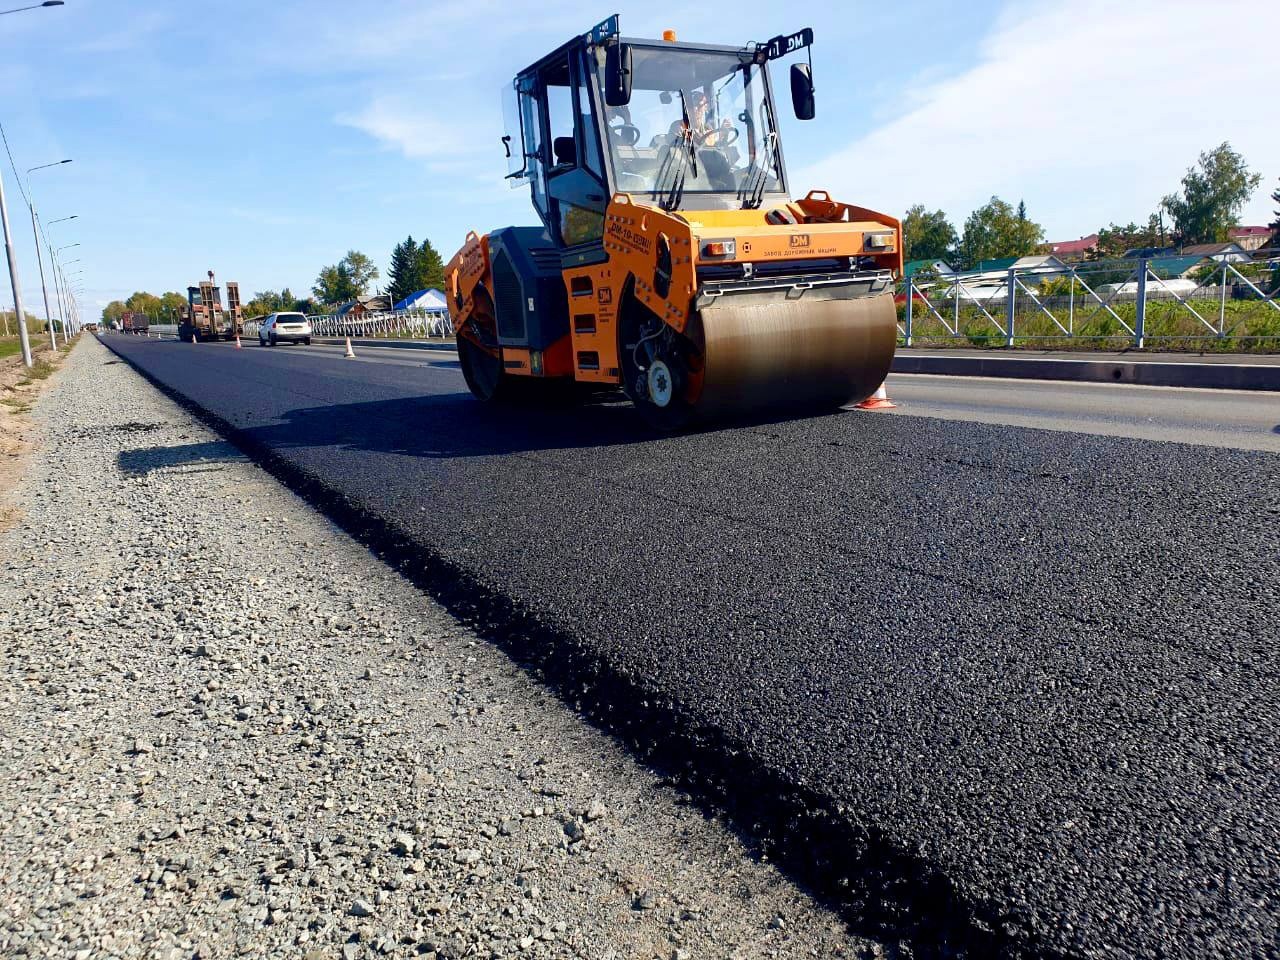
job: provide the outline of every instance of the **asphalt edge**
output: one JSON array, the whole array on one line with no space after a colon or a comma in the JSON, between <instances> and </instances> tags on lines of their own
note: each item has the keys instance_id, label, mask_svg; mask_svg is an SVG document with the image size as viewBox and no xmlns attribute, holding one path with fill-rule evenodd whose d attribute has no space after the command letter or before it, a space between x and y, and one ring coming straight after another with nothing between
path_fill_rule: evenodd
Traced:
<instances>
[{"instance_id":1,"label":"asphalt edge","mask_svg":"<svg viewBox=\"0 0 1280 960\"><path fill-rule=\"evenodd\" d=\"M724 813L753 855L776 862L821 901L836 909L853 930L885 940L907 941L921 959L1004 957L1029 960L1071 960L1075 955L1048 948L1020 916L1000 912L991 905L963 900L942 869L893 842L876 828L858 822L848 808L835 809L832 801L753 761L746 746L682 713L677 703L660 700L626 671L618 671L569 634L542 623L519 604L352 500L150 374L100 335L98 340L147 382L221 436L429 596L481 638L496 645L584 719L605 732L713 814Z\"/></svg>"},{"instance_id":2,"label":"asphalt edge","mask_svg":"<svg viewBox=\"0 0 1280 960\"><path fill-rule=\"evenodd\" d=\"M438 341L397 340L361 337L354 337L350 339L354 347L362 344L369 347L443 351L456 352L456 342ZM343 346L347 338L341 337L313 337L312 342L319 344Z\"/></svg>"},{"instance_id":3,"label":"asphalt edge","mask_svg":"<svg viewBox=\"0 0 1280 960\"><path fill-rule=\"evenodd\" d=\"M1107 359L1081 359L993 356L970 357L911 355L894 354L891 373L944 375L1106 383L1263 391L1280 391L1280 364L1247 364L1176 362L1161 362L1157 360L1119 361Z\"/></svg>"}]
</instances>

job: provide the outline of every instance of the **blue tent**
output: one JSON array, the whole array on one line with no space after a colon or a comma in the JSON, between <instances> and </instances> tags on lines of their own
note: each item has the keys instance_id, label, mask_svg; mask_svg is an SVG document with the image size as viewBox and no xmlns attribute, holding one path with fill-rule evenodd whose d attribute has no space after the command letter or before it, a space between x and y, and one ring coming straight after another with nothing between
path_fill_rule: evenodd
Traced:
<instances>
[{"instance_id":1,"label":"blue tent","mask_svg":"<svg viewBox=\"0 0 1280 960\"><path fill-rule=\"evenodd\" d=\"M412 293L394 305L395 310L424 310L430 312L447 312L447 305L445 296L439 289L429 288Z\"/></svg>"}]
</instances>

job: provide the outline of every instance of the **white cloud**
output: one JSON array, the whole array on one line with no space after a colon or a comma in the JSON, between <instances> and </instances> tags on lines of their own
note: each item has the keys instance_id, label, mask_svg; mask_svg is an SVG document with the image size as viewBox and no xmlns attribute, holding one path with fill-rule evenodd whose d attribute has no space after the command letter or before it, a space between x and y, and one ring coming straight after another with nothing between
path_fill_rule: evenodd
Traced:
<instances>
[{"instance_id":1,"label":"white cloud","mask_svg":"<svg viewBox=\"0 0 1280 960\"><path fill-rule=\"evenodd\" d=\"M1012 7L986 38L975 66L957 76L919 86L908 81L900 115L792 178L800 190L814 184L862 204L897 213L916 202L945 209L959 226L968 212L995 193L1014 202L1025 197L1030 214L1045 225L1052 239L1074 237L1112 221L1144 220L1202 152L1227 139L1266 180L1246 212L1246 223L1270 220L1268 196L1280 171L1280 129L1272 102L1276 75L1275 37L1280 34L1280 4L1237 0L1210 4L1148 0L1079 0L1032 8Z\"/></svg>"},{"instance_id":2,"label":"white cloud","mask_svg":"<svg viewBox=\"0 0 1280 960\"><path fill-rule=\"evenodd\" d=\"M335 120L340 124L363 131L385 145L400 151L409 157L440 160L457 156L468 148L467 137L455 124L443 121L419 107L394 98L378 97L358 112L339 115Z\"/></svg>"}]
</instances>

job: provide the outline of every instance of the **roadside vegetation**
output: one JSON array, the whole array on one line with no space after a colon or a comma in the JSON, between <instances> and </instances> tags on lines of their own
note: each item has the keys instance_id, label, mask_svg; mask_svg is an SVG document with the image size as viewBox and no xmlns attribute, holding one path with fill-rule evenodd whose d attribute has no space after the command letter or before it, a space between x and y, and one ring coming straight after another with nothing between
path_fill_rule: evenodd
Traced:
<instances>
[{"instance_id":1,"label":"roadside vegetation","mask_svg":"<svg viewBox=\"0 0 1280 960\"><path fill-rule=\"evenodd\" d=\"M1203 154L1143 224L1111 225L1097 229L1097 242L1072 266L1106 304L1101 304L1072 276L1020 276L1036 295L1017 290L1015 303L1013 347L1075 350L1122 349L1134 346L1137 311L1133 289L1109 292L1107 285L1134 285L1141 256L1173 256L1196 244L1225 243L1262 179L1227 142ZM912 274L917 290L912 306L912 342L921 346L1007 347L1008 300L1006 290L990 277L1008 265L1010 258L1050 253L1042 228L1028 217L1025 209L994 197L968 217L961 232L956 230L943 211L914 205L903 218L905 262L940 261L956 273L990 271L976 288L968 280L962 288L946 271L925 269ZM1228 270L1209 260L1180 276L1197 284L1195 290L1180 289L1177 299L1161 281L1173 281L1168 275L1148 280L1144 325L1146 349L1213 352L1280 352L1280 265L1261 261L1232 262ZM1270 247L1280 247L1280 191L1270 194L1276 205ZM898 320L905 333L906 296L899 296ZM1151 269L1157 274L1162 268L1157 258Z\"/></svg>"}]
</instances>

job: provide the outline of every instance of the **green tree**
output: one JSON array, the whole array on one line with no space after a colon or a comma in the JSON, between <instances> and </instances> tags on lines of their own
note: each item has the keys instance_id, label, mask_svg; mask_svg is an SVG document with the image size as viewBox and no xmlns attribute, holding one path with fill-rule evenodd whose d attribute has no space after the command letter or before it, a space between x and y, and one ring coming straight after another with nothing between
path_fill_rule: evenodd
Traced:
<instances>
[{"instance_id":1,"label":"green tree","mask_svg":"<svg viewBox=\"0 0 1280 960\"><path fill-rule=\"evenodd\" d=\"M920 203L908 209L902 223L904 251L904 260L908 262L918 260L947 260L953 257L958 238L955 229L942 210L930 212Z\"/></svg>"},{"instance_id":2,"label":"green tree","mask_svg":"<svg viewBox=\"0 0 1280 960\"><path fill-rule=\"evenodd\" d=\"M993 195L988 203L977 209L967 218L959 249L960 257L965 266L972 267L983 260L1014 256L1019 257L1033 254L1044 237L1043 227L1027 218L1024 205L1020 203L1017 211L1008 203Z\"/></svg>"},{"instance_id":3,"label":"green tree","mask_svg":"<svg viewBox=\"0 0 1280 960\"><path fill-rule=\"evenodd\" d=\"M158 322L161 314L161 299L155 295L148 292L139 291L131 295L125 302L125 310L142 313L152 322Z\"/></svg>"},{"instance_id":4,"label":"green tree","mask_svg":"<svg viewBox=\"0 0 1280 960\"><path fill-rule=\"evenodd\" d=\"M1272 246L1280 245L1280 188L1279 188L1271 194L1271 199L1277 206L1275 220L1269 225L1273 232L1270 244Z\"/></svg>"},{"instance_id":5,"label":"green tree","mask_svg":"<svg viewBox=\"0 0 1280 960\"><path fill-rule=\"evenodd\" d=\"M1240 212L1261 182L1261 175L1250 171L1242 156L1231 148L1228 142L1224 142L1211 151L1200 154L1197 165L1189 168L1182 180L1182 193L1168 195L1161 202L1162 208L1170 214L1176 234L1182 244L1225 242L1231 228L1237 225Z\"/></svg>"},{"instance_id":6,"label":"green tree","mask_svg":"<svg viewBox=\"0 0 1280 960\"><path fill-rule=\"evenodd\" d=\"M104 324L117 323L120 321L122 315L127 309L125 303L119 300L114 300L107 304L102 311L102 320Z\"/></svg>"},{"instance_id":7,"label":"green tree","mask_svg":"<svg viewBox=\"0 0 1280 960\"><path fill-rule=\"evenodd\" d=\"M350 250L341 262L345 268L356 290L356 296L365 296L371 282L379 277L379 270L368 256L356 250Z\"/></svg>"},{"instance_id":8,"label":"green tree","mask_svg":"<svg viewBox=\"0 0 1280 960\"><path fill-rule=\"evenodd\" d=\"M440 255L428 239L424 239L417 251L416 258L416 276L417 284L412 291L429 288L444 289L444 263Z\"/></svg>"},{"instance_id":9,"label":"green tree","mask_svg":"<svg viewBox=\"0 0 1280 960\"><path fill-rule=\"evenodd\" d=\"M318 301L326 305L337 305L354 299L361 294L343 260L335 265L323 267L318 275L312 291Z\"/></svg>"},{"instance_id":10,"label":"green tree","mask_svg":"<svg viewBox=\"0 0 1280 960\"><path fill-rule=\"evenodd\" d=\"M371 281L379 276L379 270L368 257L359 251L350 250L338 264L322 268L312 289L313 295L323 303L331 305L343 303L365 295Z\"/></svg>"},{"instance_id":11,"label":"green tree","mask_svg":"<svg viewBox=\"0 0 1280 960\"><path fill-rule=\"evenodd\" d=\"M388 291L393 303L398 302L421 287L415 286L417 265L418 247L411 235L393 248L388 276Z\"/></svg>"},{"instance_id":12,"label":"green tree","mask_svg":"<svg viewBox=\"0 0 1280 960\"><path fill-rule=\"evenodd\" d=\"M1123 226L1112 224L1098 230L1098 241L1095 248L1088 253L1088 260L1108 260L1121 258L1126 251L1137 248L1163 247L1166 242L1166 235L1163 224L1158 214L1152 214L1144 227L1133 223Z\"/></svg>"},{"instance_id":13,"label":"green tree","mask_svg":"<svg viewBox=\"0 0 1280 960\"><path fill-rule=\"evenodd\" d=\"M187 299L184 294L171 290L160 297L160 323L178 323L182 311L187 305Z\"/></svg>"}]
</instances>

